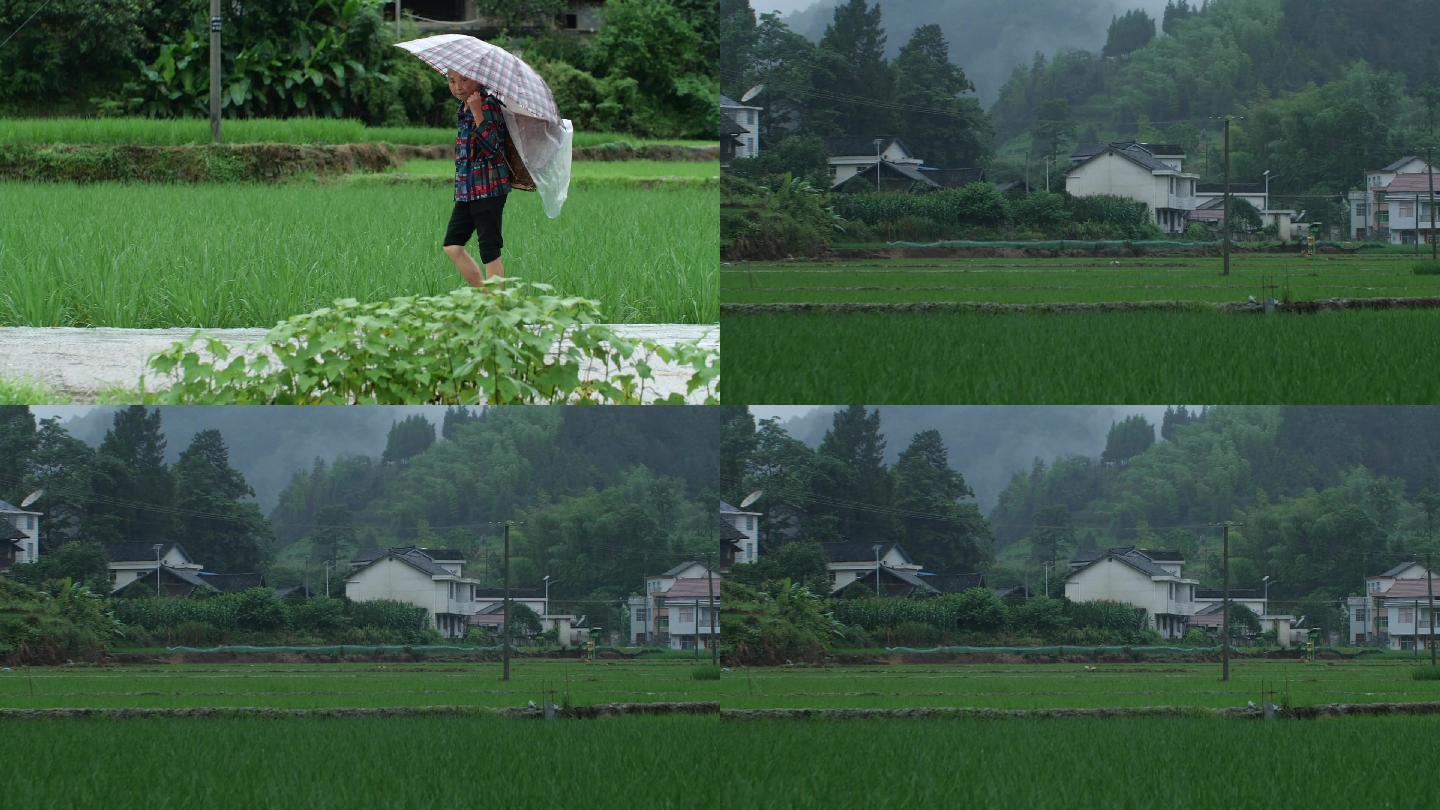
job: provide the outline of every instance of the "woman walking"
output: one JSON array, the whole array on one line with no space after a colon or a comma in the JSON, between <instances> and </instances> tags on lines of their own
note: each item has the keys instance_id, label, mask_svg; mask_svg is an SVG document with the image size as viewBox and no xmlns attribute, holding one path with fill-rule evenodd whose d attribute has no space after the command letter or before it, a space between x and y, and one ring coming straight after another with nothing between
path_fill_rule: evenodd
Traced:
<instances>
[{"instance_id":1,"label":"woman walking","mask_svg":"<svg viewBox=\"0 0 1440 810\"><path fill-rule=\"evenodd\" d=\"M451 94L461 101L457 114L456 163L453 210L446 232L443 249L465 281L475 287L482 286L485 279L503 278L502 247L502 214L512 184L505 154L509 135L499 101L478 82L449 69L447 75ZM465 248L472 234L477 235L480 257L484 274Z\"/></svg>"}]
</instances>

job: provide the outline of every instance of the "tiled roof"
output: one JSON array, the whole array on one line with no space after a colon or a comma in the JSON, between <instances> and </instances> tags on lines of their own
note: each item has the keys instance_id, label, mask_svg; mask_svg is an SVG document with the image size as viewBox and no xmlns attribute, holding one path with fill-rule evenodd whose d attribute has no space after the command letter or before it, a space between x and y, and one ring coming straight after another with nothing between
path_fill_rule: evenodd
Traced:
<instances>
[{"instance_id":1,"label":"tiled roof","mask_svg":"<svg viewBox=\"0 0 1440 810\"><path fill-rule=\"evenodd\" d=\"M937 182L910 165L883 161L881 163L882 170L888 170L917 182L932 186L939 186ZM860 169L856 173L836 185L841 185L875 172L875 165L871 164Z\"/></svg>"},{"instance_id":2,"label":"tiled roof","mask_svg":"<svg viewBox=\"0 0 1440 810\"><path fill-rule=\"evenodd\" d=\"M673 586L666 591L654 594L654 596L670 599L688 599L695 598L708 599L712 593L710 577L677 580ZM718 575L713 581L713 594L717 604L720 598L720 588L722 580Z\"/></svg>"},{"instance_id":3,"label":"tiled roof","mask_svg":"<svg viewBox=\"0 0 1440 810\"><path fill-rule=\"evenodd\" d=\"M1380 577L1393 577L1412 566L1418 565L1418 561L1414 560L1410 560L1399 564L1378 575Z\"/></svg>"},{"instance_id":4,"label":"tiled roof","mask_svg":"<svg viewBox=\"0 0 1440 810\"><path fill-rule=\"evenodd\" d=\"M1394 172L1408 163L1419 158L1413 155L1407 155L1382 168L1380 171L1385 172Z\"/></svg>"},{"instance_id":5,"label":"tiled roof","mask_svg":"<svg viewBox=\"0 0 1440 810\"><path fill-rule=\"evenodd\" d=\"M742 126L728 113L722 112L719 118L719 135L721 136L746 134L748 130Z\"/></svg>"},{"instance_id":6,"label":"tiled roof","mask_svg":"<svg viewBox=\"0 0 1440 810\"><path fill-rule=\"evenodd\" d=\"M1427 584L1425 579L1417 580L1398 580L1387 590L1374 595L1384 599L1410 599L1419 598L1424 599L1428 597ZM1434 580L1433 591L1440 596L1440 577Z\"/></svg>"},{"instance_id":7,"label":"tiled roof","mask_svg":"<svg viewBox=\"0 0 1440 810\"><path fill-rule=\"evenodd\" d=\"M1101 559L1107 558L1114 559L1150 576L1172 576L1174 575L1155 564L1155 560L1167 562L1183 562L1183 556L1177 552L1161 550L1144 550L1131 547L1123 547L1110 549L1092 554L1087 552L1085 556L1077 556L1071 563L1071 567L1078 570L1088 567Z\"/></svg>"},{"instance_id":8,"label":"tiled roof","mask_svg":"<svg viewBox=\"0 0 1440 810\"><path fill-rule=\"evenodd\" d=\"M1428 193L1430 186L1430 175L1425 173L1409 173L1396 175L1389 185L1381 189L1387 193ZM1435 185L1438 195L1440 195L1440 173L1436 173Z\"/></svg>"},{"instance_id":9,"label":"tiled roof","mask_svg":"<svg viewBox=\"0 0 1440 810\"><path fill-rule=\"evenodd\" d=\"M920 170L921 174L939 186L948 188L961 187L972 183L984 181L984 170L980 168L964 168L946 169L934 168L922 166Z\"/></svg>"},{"instance_id":10,"label":"tiled roof","mask_svg":"<svg viewBox=\"0 0 1440 810\"><path fill-rule=\"evenodd\" d=\"M719 525L720 536L721 542L729 542L736 543L749 538L731 523L723 518L717 516L717 521Z\"/></svg>"},{"instance_id":11,"label":"tiled roof","mask_svg":"<svg viewBox=\"0 0 1440 810\"><path fill-rule=\"evenodd\" d=\"M511 600L544 598L543 590L536 588L510 588L510 594ZM475 600L503 600L505 593L503 588L476 588L475 593Z\"/></svg>"}]
</instances>

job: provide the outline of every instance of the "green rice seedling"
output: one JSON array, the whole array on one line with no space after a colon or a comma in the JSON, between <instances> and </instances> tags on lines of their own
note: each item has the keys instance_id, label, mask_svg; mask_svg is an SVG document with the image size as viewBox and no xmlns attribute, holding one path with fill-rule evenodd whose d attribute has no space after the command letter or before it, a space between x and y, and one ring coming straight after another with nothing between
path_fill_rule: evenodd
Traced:
<instances>
[{"instance_id":1,"label":"green rice seedling","mask_svg":"<svg viewBox=\"0 0 1440 810\"><path fill-rule=\"evenodd\" d=\"M0 378L0 404L17 404L24 405L47 404L60 404L70 401L68 397L38 381L26 379L14 379Z\"/></svg>"},{"instance_id":2,"label":"green rice seedling","mask_svg":"<svg viewBox=\"0 0 1440 810\"><path fill-rule=\"evenodd\" d=\"M1280 316L1187 311L1038 313L912 312L726 314L722 319L728 399L752 403L863 402L873 404L1053 404L1211 401L1233 404L1422 404L1440 401L1440 381L1432 372L1440 363L1440 344L1414 336L1433 333L1436 315L1427 311L1342 311Z\"/></svg>"},{"instance_id":3,"label":"green rice seedling","mask_svg":"<svg viewBox=\"0 0 1440 810\"><path fill-rule=\"evenodd\" d=\"M483 662L410 663L353 661L317 663L229 663L138 666L98 669L62 667L27 667L24 671L0 672L0 708L31 709L72 708L168 708L259 707L282 709L323 709L439 706L490 708L524 708L544 687L566 679L573 705L649 702L713 702L719 698L720 683L692 679L693 660L630 659L578 665L573 659L532 658L521 654L511 658L511 681L501 681L501 663L493 653Z\"/></svg>"},{"instance_id":4,"label":"green rice seedling","mask_svg":"<svg viewBox=\"0 0 1440 810\"><path fill-rule=\"evenodd\" d=\"M1432 261L1427 261L1423 262L1418 262L1412 265L1412 273L1416 275L1440 275L1440 262Z\"/></svg>"},{"instance_id":5,"label":"green rice seedling","mask_svg":"<svg viewBox=\"0 0 1440 810\"><path fill-rule=\"evenodd\" d=\"M721 669L717 666L700 666L692 669L691 676L693 680L720 680L721 674Z\"/></svg>"},{"instance_id":6,"label":"green rice seedling","mask_svg":"<svg viewBox=\"0 0 1440 810\"><path fill-rule=\"evenodd\" d=\"M373 301L404 295L435 295L463 284L440 247L454 202L447 190L426 187L326 184L164 186L160 185L0 183L0 307L0 326L265 327L344 298ZM574 190L559 218L547 219L535 194L516 193L506 207L504 258L507 274L553 285L559 293L597 300L607 321L617 323L712 323L718 319L718 190L688 188L660 191L618 187ZM95 209L112 213L99 219L85 213Z\"/></svg>"},{"instance_id":7,"label":"green rice seedling","mask_svg":"<svg viewBox=\"0 0 1440 810\"><path fill-rule=\"evenodd\" d=\"M1413 670L1412 675L1413 679L1419 681L1440 681L1440 667L1421 667Z\"/></svg>"},{"instance_id":8,"label":"green rice seedling","mask_svg":"<svg viewBox=\"0 0 1440 810\"><path fill-rule=\"evenodd\" d=\"M1236 256L1230 277L1219 276L1218 258L1167 256L1126 259L1099 257L1019 258L908 257L772 263L735 263L721 273L724 303L888 303L981 302L1015 304L1168 301L1239 303L1273 297L1294 301L1337 298L1440 296L1440 279L1418 277L1407 259L1370 256L1343 256L1309 260L1285 254Z\"/></svg>"}]
</instances>

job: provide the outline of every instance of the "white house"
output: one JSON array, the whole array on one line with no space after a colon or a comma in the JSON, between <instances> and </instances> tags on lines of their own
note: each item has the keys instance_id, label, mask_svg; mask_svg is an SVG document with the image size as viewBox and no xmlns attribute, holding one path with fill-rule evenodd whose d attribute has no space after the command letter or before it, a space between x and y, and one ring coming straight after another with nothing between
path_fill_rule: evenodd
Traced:
<instances>
[{"instance_id":1,"label":"white house","mask_svg":"<svg viewBox=\"0 0 1440 810\"><path fill-rule=\"evenodd\" d=\"M923 566L913 561L901 546L894 543L869 543L858 541L827 543L822 544L831 578L831 594L838 593L857 581L861 581L873 591L878 577L880 594L908 596L916 592L937 594L939 590L921 577Z\"/></svg>"},{"instance_id":2,"label":"white house","mask_svg":"<svg viewBox=\"0 0 1440 810\"><path fill-rule=\"evenodd\" d=\"M1110 600L1144 608L1151 618L1152 627L1168 639L1177 639L1183 636L1188 617L1197 612L1195 589L1199 581L1183 576L1184 557L1177 552L1124 547L1078 556L1070 562L1071 572L1065 582L1065 596L1072 601Z\"/></svg>"},{"instance_id":3,"label":"white house","mask_svg":"<svg viewBox=\"0 0 1440 810\"><path fill-rule=\"evenodd\" d=\"M732 551L734 564L753 563L759 558L759 523L762 513L753 511L746 511L735 507L721 500L720 505L720 517L722 522L728 524L743 537L736 539L722 528L722 540L727 536L731 536L739 550Z\"/></svg>"},{"instance_id":4,"label":"white house","mask_svg":"<svg viewBox=\"0 0 1440 810\"><path fill-rule=\"evenodd\" d=\"M665 646L677 649L707 649L719 634L721 609L720 594L722 578L700 563L687 560L662 574L646 577L644 596L632 595L627 600L630 628L629 637L631 646Z\"/></svg>"},{"instance_id":5,"label":"white house","mask_svg":"<svg viewBox=\"0 0 1440 810\"><path fill-rule=\"evenodd\" d=\"M128 543L107 545L103 548L107 559L112 593L119 592L137 580L149 577L148 582L154 586L154 574L157 569L157 557L159 567L194 577L204 570L203 564L196 562L182 545L171 542L158 544L150 543Z\"/></svg>"},{"instance_id":6,"label":"white house","mask_svg":"<svg viewBox=\"0 0 1440 810\"><path fill-rule=\"evenodd\" d=\"M1183 233L1188 213L1199 206L1195 187L1200 175L1183 171L1184 151L1178 146L1127 141L1079 148L1070 157L1070 166L1066 176L1066 191L1073 196L1114 195L1145 203L1152 213L1155 224L1167 234Z\"/></svg>"},{"instance_id":7,"label":"white house","mask_svg":"<svg viewBox=\"0 0 1440 810\"><path fill-rule=\"evenodd\" d=\"M448 638L463 638L468 629L469 619L483 604L494 601L478 580L463 577L464 555L452 550L419 548L414 546L363 553L351 562L351 570L346 579L346 596L353 601L394 600L425 608L434 628Z\"/></svg>"},{"instance_id":8,"label":"white house","mask_svg":"<svg viewBox=\"0 0 1440 810\"><path fill-rule=\"evenodd\" d=\"M0 520L15 531L6 533L12 535L20 535L8 540L2 540L9 548L8 553L2 555L13 564L36 562L40 554L40 519L43 513L18 508L0 499Z\"/></svg>"},{"instance_id":9,"label":"white house","mask_svg":"<svg viewBox=\"0 0 1440 810\"><path fill-rule=\"evenodd\" d=\"M1423 159L1409 154L1380 169L1366 171L1363 189L1347 193L1347 205L1350 216L1349 237L1358 240L1381 240L1390 238L1390 211L1384 201L1386 191L1396 179L1403 175L1423 175L1431 169Z\"/></svg>"},{"instance_id":10,"label":"white house","mask_svg":"<svg viewBox=\"0 0 1440 810\"><path fill-rule=\"evenodd\" d=\"M831 188L836 188L862 172L871 172L867 175L873 183L876 167L882 169L882 180L886 180L886 187L893 187L892 179L909 185L917 182L933 186L939 184L919 172L924 163L923 159L916 157L898 137L880 137L876 138L844 138L826 140Z\"/></svg>"},{"instance_id":11,"label":"white house","mask_svg":"<svg viewBox=\"0 0 1440 810\"><path fill-rule=\"evenodd\" d=\"M1417 561L1406 561L1399 564L1378 575L1366 576L1364 595L1347 597L1345 603L1348 619L1348 636L1350 645L1379 645L1397 649L1410 649L1418 642L1424 645L1429 636L1428 597L1427 586L1440 596L1440 579L1428 584L1429 571Z\"/></svg>"},{"instance_id":12,"label":"white house","mask_svg":"<svg viewBox=\"0 0 1440 810\"><path fill-rule=\"evenodd\" d=\"M1433 238L1433 232L1440 229L1440 209L1432 213L1432 182L1434 186L1434 199L1440 202L1440 176L1433 176L1422 171L1397 175L1384 187L1372 191L1384 231L1374 230L1375 235L1386 239L1393 244L1406 244L1429 243ZM1436 222L1432 227L1432 217Z\"/></svg>"},{"instance_id":13,"label":"white house","mask_svg":"<svg viewBox=\"0 0 1440 810\"><path fill-rule=\"evenodd\" d=\"M744 131L733 135L736 144L734 154L734 158L753 158L760 154L760 115L764 108L734 101L722 94L720 98L720 111L722 115L727 115Z\"/></svg>"}]
</instances>

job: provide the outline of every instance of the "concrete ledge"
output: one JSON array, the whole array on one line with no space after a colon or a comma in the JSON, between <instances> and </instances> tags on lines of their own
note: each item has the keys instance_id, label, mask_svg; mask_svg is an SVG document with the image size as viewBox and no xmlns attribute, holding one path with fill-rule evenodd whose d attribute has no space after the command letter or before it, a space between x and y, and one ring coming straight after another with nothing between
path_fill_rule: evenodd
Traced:
<instances>
[{"instance_id":1,"label":"concrete ledge","mask_svg":"<svg viewBox=\"0 0 1440 810\"><path fill-rule=\"evenodd\" d=\"M144 373L148 389L157 388L156 375L145 368L149 357L202 331L237 349L262 339L268 329L151 329L0 327L0 378L40 382L79 403L95 402L103 392L119 388L136 389ZM719 350L719 326L715 324L617 324L610 327L624 338L643 338L665 343L698 340L703 347ZM659 396L683 393L691 370L670 364L654 364L651 384ZM588 379L603 376L603 370L593 364L585 375ZM688 396L692 403L703 403L703 392ZM629 366L620 373L634 372Z\"/></svg>"}]
</instances>

